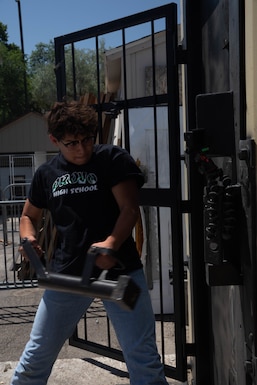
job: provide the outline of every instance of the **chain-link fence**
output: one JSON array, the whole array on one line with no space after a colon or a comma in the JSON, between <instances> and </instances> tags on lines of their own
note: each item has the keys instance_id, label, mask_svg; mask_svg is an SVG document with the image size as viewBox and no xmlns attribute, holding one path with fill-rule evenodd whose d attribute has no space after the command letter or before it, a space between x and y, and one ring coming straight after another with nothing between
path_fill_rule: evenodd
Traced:
<instances>
[{"instance_id":1,"label":"chain-link fence","mask_svg":"<svg viewBox=\"0 0 257 385\"><path fill-rule=\"evenodd\" d=\"M19 223L20 217L25 200L28 195L29 187L35 171L38 166L53 157L56 153L36 153L32 154L10 154L0 155L0 246L0 288L17 288L27 286L36 285L34 272L22 260L19 250L20 239L19 234ZM40 234L41 239L45 237Z\"/></svg>"}]
</instances>

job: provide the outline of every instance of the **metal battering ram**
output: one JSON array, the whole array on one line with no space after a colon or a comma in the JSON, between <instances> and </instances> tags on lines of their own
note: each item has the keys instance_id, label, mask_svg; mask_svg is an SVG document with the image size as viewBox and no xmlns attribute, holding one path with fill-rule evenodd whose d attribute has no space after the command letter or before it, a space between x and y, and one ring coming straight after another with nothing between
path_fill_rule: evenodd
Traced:
<instances>
[{"instance_id":1,"label":"metal battering ram","mask_svg":"<svg viewBox=\"0 0 257 385\"><path fill-rule=\"evenodd\" d=\"M117 303L122 308L128 310L132 310L134 307L140 293L140 289L129 275L119 275L118 280L116 281L101 279L101 275L98 279L91 278L96 256L100 253L105 253L112 252L108 249L94 248L89 249L83 271L82 277L75 276L57 273L48 272L43 265L35 250L27 238L24 238L21 244L32 265L36 272L39 286L49 289L59 291L75 293L89 297L98 298L112 301Z\"/></svg>"}]
</instances>

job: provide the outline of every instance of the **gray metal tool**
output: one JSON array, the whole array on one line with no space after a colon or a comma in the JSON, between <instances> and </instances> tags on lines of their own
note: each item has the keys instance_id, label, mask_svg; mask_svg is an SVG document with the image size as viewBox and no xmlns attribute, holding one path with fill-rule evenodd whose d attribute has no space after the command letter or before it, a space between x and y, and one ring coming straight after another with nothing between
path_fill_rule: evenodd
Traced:
<instances>
[{"instance_id":1,"label":"gray metal tool","mask_svg":"<svg viewBox=\"0 0 257 385\"><path fill-rule=\"evenodd\" d=\"M41 262L35 250L27 238L23 238L21 244L32 265L36 272L39 286L49 289L59 291L75 293L89 297L95 298L95 297L115 302L124 309L129 310L133 309L140 294L140 289L130 276L126 275L119 275L117 281L107 280L100 277L96 279L91 277L96 257L101 253L111 253L112 251L108 249L96 248L90 248L87 255L83 272L82 277L75 276L58 273L48 272Z\"/></svg>"}]
</instances>

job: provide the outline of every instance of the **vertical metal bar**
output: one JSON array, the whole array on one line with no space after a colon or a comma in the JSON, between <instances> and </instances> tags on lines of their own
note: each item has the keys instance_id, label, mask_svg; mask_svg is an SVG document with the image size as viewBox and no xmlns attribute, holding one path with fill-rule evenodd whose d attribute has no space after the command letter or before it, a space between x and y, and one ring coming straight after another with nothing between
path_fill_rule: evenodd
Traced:
<instances>
[{"instance_id":1,"label":"vertical metal bar","mask_svg":"<svg viewBox=\"0 0 257 385\"><path fill-rule=\"evenodd\" d=\"M103 139L103 134L102 115L101 98L100 79L100 71L99 52L99 42L98 37L97 35L95 39L96 45L96 58L97 82L97 91L98 111L98 124L99 138L99 142L102 143Z\"/></svg>"},{"instance_id":2,"label":"vertical metal bar","mask_svg":"<svg viewBox=\"0 0 257 385\"><path fill-rule=\"evenodd\" d=\"M235 125L239 130L235 130L236 140L238 144L240 139L245 139L247 135L246 122L246 92L245 88L246 86L245 73L246 75L245 66L245 4L245 0L239 0L235 2L233 0L229 0L228 2L230 18L229 19L229 52L231 64L231 70L229 74L230 78L229 81L232 86L233 84L233 102L235 107L234 112Z\"/></svg>"},{"instance_id":3,"label":"vertical metal bar","mask_svg":"<svg viewBox=\"0 0 257 385\"><path fill-rule=\"evenodd\" d=\"M124 139L125 147L129 153L130 151L130 145L129 120L129 116L127 100L127 80L126 59L126 47L125 34L125 30L126 29L122 28L122 47L123 67L123 74L124 102Z\"/></svg>"},{"instance_id":4,"label":"vertical metal bar","mask_svg":"<svg viewBox=\"0 0 257 385\"><path fill-rule=\"evenodd\" d=\"M8 282L7 265L7 251L6 247L8 244L8 236L7 219L7 208L5 204L2 206L3 222L3 237L4 259L5 277L6 284Z\"/></svg>"},{"instance_id":5,"label":"vertical metal bar","mask_svg":"<svg viewBox=\"0 0 257 385\"><path fill-rule=\"evenodd\" d=\"M154 26L154 22L155 21L151 20L151 34L152 58L152 69L153 85L152 83L153 89L153 96L156 97L156 73L155 68L156 70L155 52L155 47ZM154 107L156 107L155 105Z\"/></svg>"},{"instance_id":6,"label":"vertical metal bar","mask_svg":"<svg viewBox=\"0 0 257 385\"><path fill-rule=\"evenodd\" d=\"M87 312L84 316L84 337L86 341L88 339L87 326ZM78 339L78 332L76 336Z\"/></svg>"},{"instance_id":7,"label":"vertical metal bar","mask_svg":"<svg viewBox=\"0 0 257 385\"><path fill-rule=\"evenodd\" d=\"M210 302L210 291L206 284L205 276L203 234L203 217L198 214L203 212L202 202L203 186L204 180L197 170L193 156L189 156L188 163L188 174L189 192L191 204L191 210L189 218L190 260L191 290L193 294L192 299L193 313L193 317L191 321L193 325L195 351L194 352L195 357L194 374L198 385L212 384L213 380L213 375L210 364L212 352L210 340L211 315ZM202 92L203 86L199 80L202 79L202 61L201 4L197 2L193 3L189 0L185 0L184 10L185 30L184 48L187 52L186 75L186 110L187 116L186 120L187 126L187 130L190 131L196 128L195 97ZM202 309L205 309L205 316L202 315Z\"/></svg>"},{"instance_id":8,"label":"vertical metal bar","mask_svg":"<svg viewBox=\"0 0 257 385\"><path fill-rule=\"evenodd\" d=\"M64 44L61 43L57 37L55 40L55 69L56 79L57 95L57 99L58 101L62 101L66 94L66 84L65 63L65 57Z\"/></svg>"},{"instance_id":9,"label":"vertical metal bar","mask_svg":"<svg viewBox=\"0 0 257 385\"><path fill-rule=\"evenodd\" d=\"M96 45L96 64L97 82L97 94L98 104L100 108L101 100L101 95L100 78L100 68L99 51L99 40L97 35L95 39Z\"/></svg>"},{"instance_id":10,"label":"vertical metal bar","mask_svg":"<svg viewBox=\"0 0 257 385\"><path fill-rule=\"evenodd\" d=\"M164 313L163 302L163 288L162 265L162 252L161 241L160 218L160 207L157 207L157 223L158 245L158 252L159 274L159 280L160 284L159 288L160 300L160 311L161 333L161 343L162 361L165 365L165 354L164 331L164 326L163 317ZM153 108L154 116L154 134L155 156L155 169L156 173L155 188L158 189L159 187L159 167L158 156L159 158L158 149L158 136L157 129L158 131L157 122L157 108L155 103ZM153 92L154 100L156 100L156 72L155 49L154 25L154 21L151 20L151 38L152 64Z\"/></svg>"},{"instance_id":11,"label":"vertical metal bar","mask_svg":"<svg viewBox=\"0 0 257 385\"><path fill-rule=\"evenodd\" d=\"M173 4L172 12L166 17L166 44L167 66L167 81L168 103L168 115L170 161L171 198L173 205L171 209L172 237L173 273L174 303L175 329L177 368L179 375L186 381L186 356L185 345L186 341L185 316L184 272L183 249L183 236L182 215L181 202L182 198L181 183L180 143L179 101L178 70L177 55L176 57L177 47L177 6Z\"/></svg>"},{"instance_id":12,"label":"vertical metal bar","mask_svg":"<svg viewBox=\"0 0 257 385\"><path fill-rule=\"evenodd\" d=\"M158 205L157 210L157 227L158 241L159 269L159 279L160 285L159 289L160 297L160 312L161 332L161 340L162 360L164 364L165 362L165 357L164 328L163 317L164 313L163 304L163 288L162 267L162 253L161 240L160 219L160 208Z\"/></svg>"},{"instance_id":13,"label":"vertical metal bar","mask_svg":"<svg viewBox=\"0 0 257 385\"><path fill-rule=\"evenodd\" d=\"M3 205L2 209L3 221L3 234L4 244L4 248L8 243L8 235L7 222L8 218L7 217L7 212L6 205Z\"/></svg>"},{"instance_id":14,"label":"vertical metal bar","mask_svg":"<svg viewBox=\"0 0 257 385\"><path fill-rule=\"evenodd\" d=\"M111 340L110 325L110 321L108 317L108 315L106 320L107 322L107 333L108 343L108 347L111 347Z\"/></svg>"},{"instance_id":15,"label":"vertical metal bar","mask_svg":"<svg viewBox=\"0 0 257 385\"><path fill-rule=\"evenodd\" d=\"M28 101L27 82L27 76L25 62L24 42L23 35L22 17L21 10L20 0L14 0L17 2L18 8L19 24L20 32L21 48L23 61L24 67L24 71L23 75L24 79L24 88L25 106L26 111L28 108Z\"/></svg>"},{"instance_id":16,"label":"vertical metal bar","mask_svg":"<svg viewBox=\"0 0 257 385\"><path fill-rule=\"evenodd\" d=\"M76 83L76 73L75 56L75 52L74 43L71 44L72 60L72 66L73 82L73 96L74 100L77 100L77 96Z\"/></svg>"}]
</instances>

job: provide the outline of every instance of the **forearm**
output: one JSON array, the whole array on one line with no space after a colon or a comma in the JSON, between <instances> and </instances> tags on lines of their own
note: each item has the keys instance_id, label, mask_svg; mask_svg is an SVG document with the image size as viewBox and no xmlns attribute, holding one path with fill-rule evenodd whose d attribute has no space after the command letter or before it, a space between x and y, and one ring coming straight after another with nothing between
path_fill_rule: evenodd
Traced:
<instances>
[{"instance_id":1,"label":"forearm","mask_svg":"<svg viewBox=\"0 0 257 385\"><path fill-rule=\"evenodd\" d=\"M110 248L114 250L118 250L123 243L130 235L137 221L139 213L139 209L137 208L128 207L124 207L120 213L113 230L111 234L107 237L105 242L110 244Z\"/></svg>"},{"instance_id":2,"label":"forearm","mask_svg":"<svg viewBox=\"0 0 257 385\"><path fill-rule=\"evenodd\" d=\"M36 231L36 227L28 216L24 215L23 215L20 220L20 235L21 239L27 238L30 242L39 256L43 255L42 254L42 250L36 239L37 232ZM21 245L20 250L21 254L23 255L25 259L29 259L28 258L24 251L22 246Z\"/></svg>"},{"instance_id":3,"label":"forearm","mask_svg":"<svg viewBox=\"0 0 257 385\"><path fill-rule=\"evenodd\" d=\"M23 238L32 238L36 239L37 231L37 227L40 220L42 216L42 212L43 210L34 206L30 203L28 199L27 199L24 205L23 210L20 221L20 237Z\"/></svg>"},{"instance_id":4,"label":"forearm","mask_svg":"<svg viewBox=\"0 0 257 385\"><path fill-rule=\"evenodd\" d=\"M113 187L112 191L120 210L120 212L113 229L111 233L104 241L95 243L92 246L103 248L108 248L117 251L130 235L137 221L139 213L139 206L138 191L136 183L134 180L127 180ZM96 263L97 266L102 269L109 269L114 266L117 262L114 257L107 255L103 254L98 256Z\"/></svg>"},{"instance_id":5,"label":"forearm","mask_svg":"<svg viewBox=\"0 0 257 385\"><path fill-rule=\"evenodd\" d=\"M36 239L36 226L32 221L27 215L23 215L20 220L20 236L21 238L25 238L25 237L29 239L34 238Z\"/></svg>"}]
</instances>

